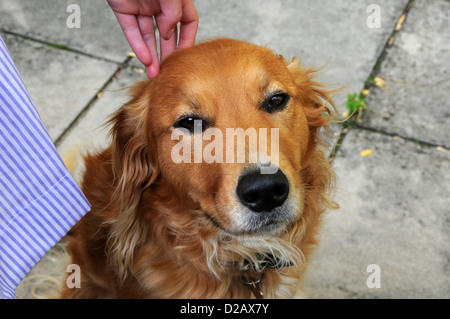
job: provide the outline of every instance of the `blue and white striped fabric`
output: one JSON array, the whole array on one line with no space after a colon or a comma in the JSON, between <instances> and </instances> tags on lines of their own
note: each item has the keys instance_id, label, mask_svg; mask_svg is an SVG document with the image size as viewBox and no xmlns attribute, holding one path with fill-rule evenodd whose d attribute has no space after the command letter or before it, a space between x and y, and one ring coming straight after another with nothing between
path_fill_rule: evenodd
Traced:
<instances>
[{"instance_id":1,"label":"blue and white striped fabric","mask_svg":"<svg viewBox=\"0 0 450 319\"><path fill-rule=\"evenodd\" d=\"M32 102L4 43L0 36L0 298L14 298L16 286L44 254L60 240L81 217L90 209L90 205L67 170L57 152Z\"/></svg>"}]
</instances>

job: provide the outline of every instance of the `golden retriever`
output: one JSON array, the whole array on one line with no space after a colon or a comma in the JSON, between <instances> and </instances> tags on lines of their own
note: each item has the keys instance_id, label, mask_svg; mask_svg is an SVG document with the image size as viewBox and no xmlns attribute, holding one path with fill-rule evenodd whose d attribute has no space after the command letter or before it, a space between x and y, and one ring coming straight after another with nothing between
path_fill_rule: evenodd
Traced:
<instances>
[{"instance_id":1,"label":"golden retriever","mask_svg":"<svg viewBox=\"0 0 450 319\"><path fill-rule=\"evenodd\" d=\"M330 92L313 80L315 70L302 68L298 60L287 61L266 48L231 39L218 39L175 52L163 61L160 74L153 80L141 82L130 88L131 99L110 118L112 145L101 153L88 155L85 159L86 168L81 188L92 205L92 210L76 224L67 239L72 262L81 268L81 288L63 289L63 298L292 298L301 290L300 283L313 247L323 211L335 205L328 193L335 177L320 147L319 129L329 122ZM248 133L244 138L244 160L235 160L240 150L228 141L221 142L230 128ZM255 150L252 145L250 129L257 133L258 141L267 141L268 147ZM209 127L222 134L203 136ZM214 161L194 154L206 154L206 147ZM272 172L263 174L262 169L275 166Z\"/></svg>"}]
</instances>

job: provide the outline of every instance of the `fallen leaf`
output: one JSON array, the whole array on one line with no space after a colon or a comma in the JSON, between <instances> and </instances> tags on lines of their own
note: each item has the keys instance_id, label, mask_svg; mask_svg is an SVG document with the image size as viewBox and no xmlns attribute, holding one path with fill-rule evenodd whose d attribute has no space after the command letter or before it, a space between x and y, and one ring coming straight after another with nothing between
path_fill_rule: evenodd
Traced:
<instances>
[{"instance_id":1,"label":"fallen leaf","mask_svg":"<svg viewBox=\"0 0 450 319\"><path fill-rule=\"evenodd\" d=\"M392 46L395 40L395 37L393 36L389 39L388 44L390 46Z\"/></svg>"},{"instance_id":2,"label":"fallen leaf","mask_svg":"<svg viewBox=\"0 0 450 319\"><path fill-rule=\"evenodd\" d=\"M135 53L131 51L126 53L127 56L132 58L136 57Z\"/></svg>"},{"instance_id":3,"label":"fallen leaf","mask_svg":"<svg viewBox=\"0 0 450 319\"><path fill-rule=\"evenodd\" d=\"M367 157L371 155L372 155L373 151L372 149L365 149L367 150L363 150L360 154L361 157Z\"/></svg>"},{"instance_id":4,"label":"fallen leaf","mask_svg":"<svg viewBox=\"0 0 450 319\"><path fill-rule=\"evenodd\" d=\"M406 18L406 14L404 13L403 13L397 22L395 29L395 31L397 31L401 30L401 29Z\"/></svg>"},{"instance_id":5,"label":"fallen leaf","mask_svg":"<svg viewBox=\"0 0 450 319\"><path fill-rule=\"evenodd\" d=\"M361 92L362 95L365 96L369 95L370 91L371 90L365 89L364 88Z\"/></svg>"},{"instance_id":6,"label":"fallen leaf","mask_svg":"<svg viewBox=\"0 0 450 319\"><path fill-rule=\"evenodd\" d=\"M440 151L448 153L450 153L450 150L447 149L441 146L439 146L435 148L439 151Z\"/></svg>"},{"instance_id":7,"label":"fallen leaf","mask_svg":"<svg viewBox=\"0 0 450 319\"><path fill-rule=\"evenodd\" d=\"M375 77L374 80L375 85L380 88L384 88L386 86L386 82L381 78L379 77Z\"/></svg>"},{"instance_id":8,"label":"fallen leaf","mask_svg":"<svg viewBox=\"0 0 450 319\"><path fill-rule=\"evenodd\" d=\"M100 92L97 94L97 98L99 99L103 96L104 92L102 92L104 91Z\"/></svg>"}]
</instances>

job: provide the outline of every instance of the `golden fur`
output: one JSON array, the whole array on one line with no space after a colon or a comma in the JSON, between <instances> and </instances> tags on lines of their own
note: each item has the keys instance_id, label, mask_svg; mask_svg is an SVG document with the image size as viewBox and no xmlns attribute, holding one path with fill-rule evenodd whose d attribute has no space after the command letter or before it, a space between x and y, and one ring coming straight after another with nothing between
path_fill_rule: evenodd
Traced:
<instances>
[{"instance_id":1,"label":"golden fur","mask_svg":"<svg viewBox=\"0 0 450 319\"><path fill-rule=\"evenodd\" d=\"M327 197L334 174L322 151L318 149L320 141L319 129L327 124L330 100L329 93L313 80L315 70L302 68L298 61L287 62L266 48L230 39L218 39L176 52L163 61L160 75L155 80L140 82L130 89L132 99L115 113L111 119L113 144L102 153L88 155L85 160L86 168L82 184L83 191L92 205L92 209L73 229L67 238L72 261L81 267L81 288L65 289L62 296L66 298L252 298L251 290L239 278L244 261L252 263L256 271L262 268L261 254L275 256L280 268L266 270L260 286L266 298L291 298L299 291L302 276L313 247L323 211L335 204ZM295 209L293 218L273 231L246 232L238 221L243 218L235 194L237 180L249 163L174 163L171 159L171 150L177 141L170 140L174 122L182 115L194 112L209 119L213 126L223 131L227 128L279 128L279 166L290 182L289 202ZM287 92L290 96L289 104L281 111L271 114L260 109L260 103L269 88Z\"/></svg>"}]
</instances>

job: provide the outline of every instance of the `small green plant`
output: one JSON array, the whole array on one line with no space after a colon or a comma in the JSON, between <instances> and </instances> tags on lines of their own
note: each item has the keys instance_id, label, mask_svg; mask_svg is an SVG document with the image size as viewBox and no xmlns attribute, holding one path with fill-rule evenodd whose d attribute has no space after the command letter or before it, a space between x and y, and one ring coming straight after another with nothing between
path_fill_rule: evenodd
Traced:
<instances>
[{"instance_id":1,"label":"small green plant","mask_svg":"<svg viewBox=\"0 0 450 319\"><path fill-rule=\"evenodd\" d=\"M63 50L67 50L69 49L67 45L63 44L55 43L47 43L47 45L54 48Z\"/></svg>"},{"instance_id":2,"label":"small green plant","mask_svg":"<svg viewBox=\"0 0 450 319\"><path fill-rule=\"evenodd\" d=\"M353 114L366 107L365 97L362 96L356 93L351 93L353 94L348 94L347 99L346 107L350 114L350 115Z\"/></svg>"},{"instance_id":3,"label":"small green plant","mask_svg":"<svg viewBox=\"0 0 450 319\"><path fill-rule=\"evenodd\" d=\"M361 113L362 115L362 110L366 108L366 103L365 98L363 95L356 93L351 93L353 94L349 94L348 93L346 106L347 110L347 117L353 117L355 114L357 117L357 121L360 121Z\"/></svg>"}]
</instances>

